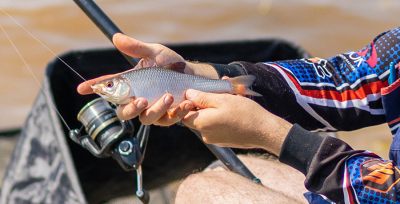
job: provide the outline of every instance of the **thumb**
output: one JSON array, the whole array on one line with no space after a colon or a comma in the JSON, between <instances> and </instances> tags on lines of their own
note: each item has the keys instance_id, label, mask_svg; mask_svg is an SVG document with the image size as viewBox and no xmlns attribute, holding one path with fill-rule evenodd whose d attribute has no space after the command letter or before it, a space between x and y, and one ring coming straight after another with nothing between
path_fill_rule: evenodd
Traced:
<instances>
[{"instance_id":1,"label":"thumb","mask_svg":"<svg viewBox=\"0 0 400 204\"><path fill-rule=\"evenodd\" d=\"M150 45L148 44L140 41L129 37L121 33L115 33L112 39L113 43L117 49L126 54L133 57L140 58L145 58L150 57L153 55L153 51Z\"/></svg>"},{"instance_id":2,"label":"thumb","mask_svg":"<svg viewBox=\"0 0 400 204\"><path fill-rule=\"evenodd\" d=\"M205 108L214 108L218 106L220 102L218 94L202 92L197 90L192 89L188 89L187 91L186 89L186 98L189 100L193 102L194 106L195 106L198 108L204 109Z\"/></svg>"}]
</instances>

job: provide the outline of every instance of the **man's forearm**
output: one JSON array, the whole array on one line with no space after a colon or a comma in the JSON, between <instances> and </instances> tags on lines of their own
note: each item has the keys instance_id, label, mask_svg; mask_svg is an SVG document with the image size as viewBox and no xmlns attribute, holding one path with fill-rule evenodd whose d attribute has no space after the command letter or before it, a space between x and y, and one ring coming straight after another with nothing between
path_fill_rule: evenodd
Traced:
<instances>
[{"instance_id":1,"label":"man's forearm","mask_svg":"<svg viewBox=\"0 0 400 204\"><path fill-rule=\"evenodd\" d=\"M305 130L298 125L294 125L283 143L279 158L281 162L289 165L306 175L305 187L312 192L324 195L336 203L356 203L362 199L366 204L369 201L375 203L392 203L397 202L397 195L400 188L398 184L399 178L399 168L395 166L391 160L384 160L377 155L369 151L363 150L354 150L347 144L339 139L329 136L323 137ZM370 192L386 192L384 193L378 193L371 196ZM388 172L386 175L379 172ZM385 198L385 202L381 201Z\"/></svg>"}]
</instances>

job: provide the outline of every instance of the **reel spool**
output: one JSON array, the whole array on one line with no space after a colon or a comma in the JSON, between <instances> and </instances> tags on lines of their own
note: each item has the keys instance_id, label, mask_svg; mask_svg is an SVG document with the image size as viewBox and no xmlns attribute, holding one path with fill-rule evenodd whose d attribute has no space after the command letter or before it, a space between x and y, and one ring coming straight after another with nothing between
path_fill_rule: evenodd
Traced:
<instances>
[{"instance_id":1,"label":"reel spool","mask_svg":"<svg viewBox=\"0 0 400 204\"><path fill-rule=\"evenodd\" d=\"M90 151L95 157L110 157L113 153L113 145L124 138L132 138L133 136L134 126L130 120L124 121L120 120L117 116L115 110L111 107L109 103L101 98L97 98L85 105L78 114L77 118L83 125L80 130L76 129L71 131L70 134L71 139ZM81 136L81 132L83 127L88 135Z\"/></svg>"}]
</instances>

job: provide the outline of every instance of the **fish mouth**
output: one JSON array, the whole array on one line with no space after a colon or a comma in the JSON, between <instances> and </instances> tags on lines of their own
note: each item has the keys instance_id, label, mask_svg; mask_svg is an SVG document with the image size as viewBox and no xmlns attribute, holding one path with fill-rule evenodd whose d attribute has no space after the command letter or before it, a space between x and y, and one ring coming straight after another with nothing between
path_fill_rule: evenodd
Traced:
<instances>
[{"instance_id":1,"label":"fish mouth","mask_svg":"<svg viewBox=\"0 0 400 204\"><path fill-rule=\"evenodd\" d=\"M109 101L110 97L103 92L101 85L97 84L94 85L90 87L92 88L94 93L95 93L101 97L105 100Z\"/></svg>"},{"instance_id":2,"label":"fish mouth","mask_svg":"<svg viewBox=\"0 0 400 204\"><path fill-rule=\"evenodd\" d=\"M97 93L101 93L102 91L100 86L96 84L96 85L91 86L91 87L93 91L93 92Z\"/></svg>"}]
</instances>

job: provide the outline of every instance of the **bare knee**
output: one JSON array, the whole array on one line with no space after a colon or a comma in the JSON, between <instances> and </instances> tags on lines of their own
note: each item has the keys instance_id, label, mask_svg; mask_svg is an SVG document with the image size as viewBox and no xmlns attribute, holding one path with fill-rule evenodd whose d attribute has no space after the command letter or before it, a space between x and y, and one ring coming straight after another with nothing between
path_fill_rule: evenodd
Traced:
<instances>
[{"instance_id":1,"label":"bare knee","mask_svg":"<svg viewBox=\"0 0 400 204\"><path fill-rule=\"evenodd\" d=\"M178 190L175 203L177 204L184 203L307 203L302 194L307 191L303 185L304 179L304 175L289 167L274 160L269 160L264 158L251 156L240 156L240 158L247 167L254 173L256 177L260 178L264 185L260 185L235 173L228 171L220 170L223 168L216 168L217 171L208 171L191 175L182 182ZM218 165L213 166L217 167Z\"/></svg>"},{"instance_id":2,"label":"bare knee","mask_svg":"<svg viewBox=\"0 0 400 204\"><path fill-rule=\"evenodd\" d=\"M291 197L287 196L276 190L256 183L235 173L227 171L210 171L191 175L183 181L178 190L175 202L176 204L189 203L233 203L231 204L240 203L300 203Z\"/></svg>"},{"instance_id":3,"label":"bare knee","mask_svg":"<svg viewBox=\"0 0 400 204\"><path fill-rule=\"evenodd\" d=\"M241 160L249 169L256 177L260 179L264 186L274 189L279 189L279 191L288 196L296 200L303 200L307 203L303 195L307 190L304 185L305 176L300 172L293 168L285 164L281 163L275 158L272 157L266 158L262 156L246 155L240 155L239 157Z\"/></svg>"}]
</instances>

